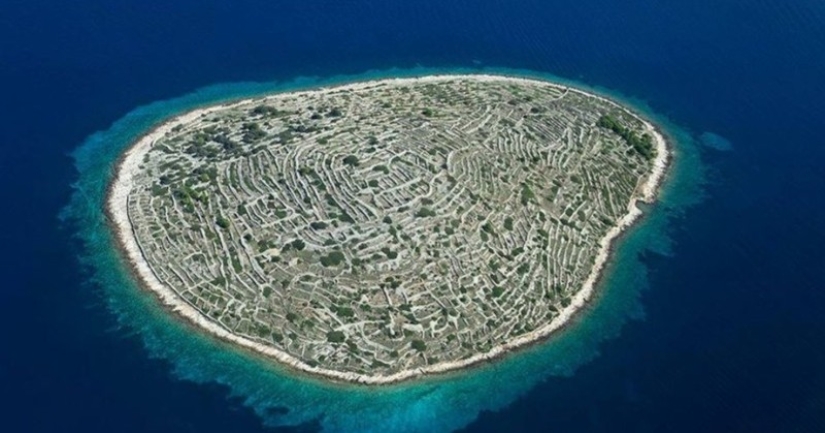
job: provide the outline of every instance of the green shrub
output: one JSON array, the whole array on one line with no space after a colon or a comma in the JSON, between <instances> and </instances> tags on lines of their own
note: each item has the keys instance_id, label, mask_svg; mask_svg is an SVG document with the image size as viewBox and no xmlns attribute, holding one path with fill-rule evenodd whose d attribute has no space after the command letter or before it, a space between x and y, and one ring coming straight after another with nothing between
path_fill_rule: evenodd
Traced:
<instances>
[{"instance_id":1,"label":"green shrub","mask_svg":"<svg viewBox=\"0 0 825 433\"><path fill-rule=\"evenodd\" d=\"M327 267L340 265L346 259L343 253L339 251L333 251L328 254L320 258L320 261L323 266Z\"/></svg>"},{"instance_id":2,"label":"green shrub","mask_svg":"<svg viewBox=\"0 0 825 433\"><path fill-rule=\"evenodd\" d=\"M505 229L509 231L513 230L513 222L514 224L513 218L512 218L508 216L504 219L504 223L503 224Z\"/></svg>"},{"instance_id":3,"label":"green shrub","mask_svg":"<svg viewBox=\"0 0 825 433\"><path fill-rule=\"evenodd\" d=\"M328 342L335 343L340 343L344 342L346 338L345 334L341 331L329 331L327 334L327 338Z\"/></svg>"},{"instance_id":4,"label":"green shrub","mask_svg":"<svg viewBox=\"0 0 825 433\"><path fill-rule=\"evenodd\" d=\"M230 221L226 218L222 216L218 216L216 220L216 224L221 228L224 229L228 229L230 225Z\"/></svg>"},{"instance_id":5,"label":"green shrub","mask_svg":"<svg viewBox=\"0 0 825 433\"><path fill-rule=\"evenodd\" d=\"M415 216L420 218L431 217L435 216L436 214L434 211L427 207L423 207L417 211L415 215Z\"/></svg>"},{"instance_id":6,"label":"green shrub","mask_svg":"<svg viewBox=\"0 0 825 433\"><path fill-rule=\"evenodd\" d=\"M355 167L359 165L359 159L354 155L347 155L343 160L343 164Z\"/></svg>"},{"instance_id":7,"label":"green shrub","mask_svg":"<svg viewBox=\"0 0 825 433\"><path fill-rule=\"evenodd\" d=\"M426 343L422 340L418 339L411 341L411 347L417 351L422 352L426 350Z\"/></svg>"},{"instance_id":8,"label":"green shrub","mask_svg":"<svg viewBox=\"0 0 825 433\"><path fill-rule=\"evenodd\" d=\"M321 221L317 221L310 223L310 227L314 230L322 230L327 228L328 226L329 225L325 222Z\"/></svg>"},{"instance_id":9,"label":"green shrub","mask_svg":"<svg viewBox=\"0 0 825 433\"><path fill-rule=\"evenodd\" d=\"M597 126L610 130L618 135L638 153L648 160L653 158L656 153L653 144L652 138L647 134L638 135L633 131L621 125L615 118L610 115L604 115L597 121Z\"/></svg>"}]
</instances>

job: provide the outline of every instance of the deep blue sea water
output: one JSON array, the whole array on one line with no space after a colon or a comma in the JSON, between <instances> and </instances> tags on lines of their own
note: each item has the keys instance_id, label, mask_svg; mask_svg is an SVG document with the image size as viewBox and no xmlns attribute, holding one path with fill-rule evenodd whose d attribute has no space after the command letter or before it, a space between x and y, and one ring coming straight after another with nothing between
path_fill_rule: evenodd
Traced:
<instances>
[{"instance_id":1,"label":"deep blue sea water","mask_svg":"<svg viewBox=\"0 0 825 433\"><path fill-rule=\"evenodd\" d=\"M122 432L388 431L547 432L668 431L825 432L825 138L825 4L815 0L623 1L469 1L253 0L109 1L5 0L0 6L0 199L3 282L0 291L0 431L23 432L57 431ZM114 260L99 218L99 192L118 147L165 115L212 100L271 90L367 77L483 68L572 80L628 101L667 127L681 156L661 202L622 242L600 299L567 332L547 343L466 375L378 390L332 387L299 378L237 353L186 329L128 283Z\"/></svg>"}]
</instances>

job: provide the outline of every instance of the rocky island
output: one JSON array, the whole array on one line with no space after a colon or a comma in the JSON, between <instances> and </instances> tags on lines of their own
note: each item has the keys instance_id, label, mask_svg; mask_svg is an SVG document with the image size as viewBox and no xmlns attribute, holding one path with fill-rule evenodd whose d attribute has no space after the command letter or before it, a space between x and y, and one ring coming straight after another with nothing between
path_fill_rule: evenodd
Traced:
<instances>
[{"instance_id":1,"label":"rocky island","mask_svg":"<svg viewBox=\"0 0 825 433\"><path fill-rule=\"evenodd\" d=\"M489 75L448 75L403 79L390 79L266 96L195 110L170 120L136 141L119 160L110 184L106 210L118 245L138 281L183 317L216 336L306 372L344 381L381 384L468 366L538 340L562 326L588 299L609 255L611 241L641 215L637 202L654 200L669 159L664 139L650 123L612 101L572 88L544 81Z\"/></svg>"}]
</instances>

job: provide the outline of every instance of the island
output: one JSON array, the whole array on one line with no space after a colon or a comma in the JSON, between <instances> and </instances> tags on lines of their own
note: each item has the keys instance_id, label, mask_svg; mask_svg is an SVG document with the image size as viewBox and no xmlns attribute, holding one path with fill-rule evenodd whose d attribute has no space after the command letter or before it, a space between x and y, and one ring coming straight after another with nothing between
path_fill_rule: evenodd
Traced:
<instances>
[{"instance_id":1,"label":"island","mask_svg":"<svg viewBox=\"0 0 825 433\"><path fill-rule=\"evenodd\" d=\"M541 80L492 75L440 75L414 78L386 79L262 96L199 109L172 118L135 141L119 159L110 181L105 208L117 246L139 284L192 324L218 338L301 371L340 381L383 384L465 368L543 339L564 325L590 298L610 254L612 241L642 215L638 202L654 202L669 162L668 146L653 124L618 103L575 88Z\"/></svg>"}]
</instances>

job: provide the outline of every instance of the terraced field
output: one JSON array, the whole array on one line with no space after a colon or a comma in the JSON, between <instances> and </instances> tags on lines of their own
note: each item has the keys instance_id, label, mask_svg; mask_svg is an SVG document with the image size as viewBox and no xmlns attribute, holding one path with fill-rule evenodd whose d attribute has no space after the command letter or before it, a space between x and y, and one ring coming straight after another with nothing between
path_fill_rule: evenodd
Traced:
<instances>
[{"instance_id":1,"label":"terraced field","mask_svg":"<svg viewBox=\"0 0 825 433\"><path fill-rule=\"evenodd\" d=\"M615 104L578 91L547 83L457 78L429 81L390 81L272 96L216 109L173 127L144 153L127 198L128 218L141 253L156 277L212 323L237 336L279 350L306 367L370 376L384 376L469 359L550 324L566 308L592 272L601 241L625 214L651 172L654 151L648 125Z\"/></svg>"}]
</instances>

